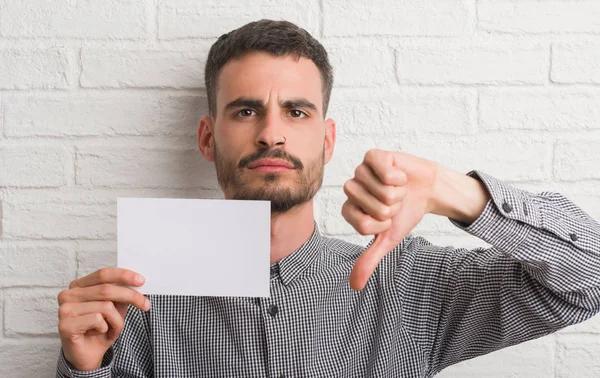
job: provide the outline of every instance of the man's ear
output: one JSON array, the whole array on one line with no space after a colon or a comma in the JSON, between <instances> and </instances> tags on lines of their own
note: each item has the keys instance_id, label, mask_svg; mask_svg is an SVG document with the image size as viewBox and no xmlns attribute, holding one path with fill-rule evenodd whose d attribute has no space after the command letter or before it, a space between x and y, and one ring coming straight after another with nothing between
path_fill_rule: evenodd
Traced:
<instances>
[{"instance_id":1,"label":"man's ear","mask_svg":"<svg viewBox=\"0 0 600 378\"><path fill-rule=\"evenodd\" d=\"M204 116L200 121L198 132L198 145L201 153L205 159L209 161L214 162L214 153L213 134L213 130L214 124L213 119L209 116Z\"/></svg>"},{"instance_id":2,"label":"man's ear","mask_svg":"<svg viewBox=\"0 0 600 378\"><path fill-rule=\"evenodd\" d=\"M325 130L326 132L325 136L324 159L324 163L327 164L331 159L333 155L336 138L336 125L334 119L327 119L325 122Z\"/></svg>"}]
</instances>

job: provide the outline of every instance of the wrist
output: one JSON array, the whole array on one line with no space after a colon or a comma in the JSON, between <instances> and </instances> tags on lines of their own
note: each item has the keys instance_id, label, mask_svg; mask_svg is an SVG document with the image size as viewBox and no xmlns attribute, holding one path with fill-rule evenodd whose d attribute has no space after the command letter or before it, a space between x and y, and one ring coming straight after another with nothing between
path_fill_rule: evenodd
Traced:
<instances>
[{"instance_id":1,"label":"wrist","mask_svg":"<svg viewBox=\"0 0 600 378\"><path fill-rule=\"evenodd\" d=\"M431 213L447 217L454 220L469 224L473 223L481 214L490 198L490 196L484 184L480 181L467 175L449 169L445 167L440 166L437 173L433 192L434 198L432 202L432 209Z\"/></svg>"},{"instance_id":2,"label":"wrist","mask_svg":"<svg viewBox=\"0 0 600 378\"><path fill-rule=\"evenodd\" d=\"M102 367L102 359L96 362L92 362L90 363L88 362L84 363L78 362L80 361L73 363L74 359L70 359L67 355L63 349L63 354L65 361L69 367L70 368L79 371L91 371L96 370Z\"/></svg>"}]
</instances>

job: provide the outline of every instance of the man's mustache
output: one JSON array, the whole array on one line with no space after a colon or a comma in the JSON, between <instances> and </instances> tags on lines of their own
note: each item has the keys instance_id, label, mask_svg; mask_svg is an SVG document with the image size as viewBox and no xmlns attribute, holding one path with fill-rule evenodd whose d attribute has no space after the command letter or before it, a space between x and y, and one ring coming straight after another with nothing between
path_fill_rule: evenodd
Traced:
<instances>
[{"instance_id":1,"label":"man's mustache","mask_svg":"<svg viewBox=\"0 0 600 378\"><path fill-rule=\"evenodd\" d=\"M285 151L280 148L274 149L262 149L241 159L238 165L238 168L244 168L253 162L261 159L268 158L272 158L284 160L292 164L296 170L297 169L301 170L304 168L302 162L297 158L291 155Z\"/></svg>"}]
</instances>

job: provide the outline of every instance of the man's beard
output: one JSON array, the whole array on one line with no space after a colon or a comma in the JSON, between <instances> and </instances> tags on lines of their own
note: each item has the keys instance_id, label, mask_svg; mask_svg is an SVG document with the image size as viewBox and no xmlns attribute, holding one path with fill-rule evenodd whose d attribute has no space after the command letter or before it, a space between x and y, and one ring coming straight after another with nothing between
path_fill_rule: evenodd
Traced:
<instances>
[{"instance_id":1,"label":"man's beard","mask_svg":"<svg viewBox=\"0 0 600 378\"><path fill-rule=\"evenodd\" d=\"M241 159L238 164L221 155L214 140L213 140L215 151L215 163L218 182L223 191L232 193L231 199L246 200L266 200L271 201L271 214L284 213L295 207L303 204L311 200L317 192L322 184L324 163L324 149L320 158L313 165L305 167L300 160L280 148L270 149L262 149ZM283 173L265 173L259 178L264 185L251 187L241 178L244 171L251 163L264 158L274 158L283 160L292 164L295 168L294 172L286 173L286 175L293 174L297 176L292 180L282 178ZM296 185L281 185L283 181L290 181Z\"/></svg>"}]
</instances>

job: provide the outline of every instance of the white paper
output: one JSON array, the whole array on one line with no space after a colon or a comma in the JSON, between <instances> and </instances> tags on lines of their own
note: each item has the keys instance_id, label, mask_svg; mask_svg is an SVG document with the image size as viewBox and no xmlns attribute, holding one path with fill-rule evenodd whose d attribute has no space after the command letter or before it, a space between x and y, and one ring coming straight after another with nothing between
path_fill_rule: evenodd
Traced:
<instances>
[{"instance_id":1,"label":"white paper","mask_svg":"<svg viewBox=\"0 0 600 378\"><path fill-rule=\"evenodd\" d=\"M146 280L145 284L136 289L145 294L269 297L270 257L270 201L262 201L183 199L142 198L118 198L117 204L118 252L117 266L142 274Z\"/></svg>"}]
</instances>

